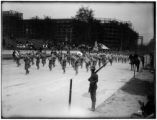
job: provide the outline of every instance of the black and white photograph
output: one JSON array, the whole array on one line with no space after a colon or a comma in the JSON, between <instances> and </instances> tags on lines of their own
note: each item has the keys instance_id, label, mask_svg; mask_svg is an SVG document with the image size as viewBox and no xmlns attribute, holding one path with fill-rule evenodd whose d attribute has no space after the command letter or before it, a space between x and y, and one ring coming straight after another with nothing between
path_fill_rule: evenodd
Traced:
<instances>
[{"instance_id":1,"label":"black and white photograph","mask_svg":"<svg viewBox=\"0 0 157 120\"><path fill-rule=\"evenodd\" d=\"M1 119L29 119L68 118L81 119L85 118L92 119L154 119L156 118L156 1L93 1L1 1Z\"/></svg>"}]
</instances>

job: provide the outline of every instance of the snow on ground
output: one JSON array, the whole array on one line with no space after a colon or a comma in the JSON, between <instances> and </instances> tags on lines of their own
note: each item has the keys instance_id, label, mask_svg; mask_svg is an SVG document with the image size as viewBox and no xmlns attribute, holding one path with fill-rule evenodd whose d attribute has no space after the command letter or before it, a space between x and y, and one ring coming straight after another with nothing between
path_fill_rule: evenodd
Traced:
<instances>
[{"instance_id":1,"label":"snow on ground","mask_svg":"<svg viewBox=\"0 0 157 120\"><path fill-rule=\"evenodd\" d=\"M31 66L29 75L25 75L24 64L23 60L21 60L22 65L20 67L16 67L16 63L11 60L2 60L2 113L3 117L38 117L36 118L43 117L79 117L100 117L98 116L107 117L104 113L99 112L95 111L96 112L88 111L91 106L91 100L88 91L89 84L88 79L90 76L90 72L86 72L85 67L79 69L79 74L75 76L75 72L71 66L67 65L66 72L64 75L61 67L57 61L56 63L56 67L49 71L48 67L48 63L43 67L40 62L40 68L38 71L35 65ZM98 72L99 79L97 93L97 98L96 107L102 103L108 98L112 96L115 92L133 77L133 71L130 71L130 67L129 63L124 64L120 63L113 63L112 67L108 62L107 66ZM72 88L72 97L71 108L68 104L69 99L69 95L70 79L74 80L73 81Z\"/></svg>"}]
</instances>

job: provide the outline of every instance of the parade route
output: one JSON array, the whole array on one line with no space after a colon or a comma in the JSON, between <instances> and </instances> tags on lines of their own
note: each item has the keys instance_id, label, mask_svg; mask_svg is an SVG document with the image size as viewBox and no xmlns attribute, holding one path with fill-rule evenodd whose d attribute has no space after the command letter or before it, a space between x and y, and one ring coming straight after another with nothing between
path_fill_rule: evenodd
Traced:
<instances>
[{"instance_id":1,"label":"parade route","mask_svg":"<svg viewBox=\"0 0 157 120\"><path fill-rule=\"evenodd\" d=\"M18 1L14 2L8 1L1 2L2 19L1 60L1 118L4 119L107 119L156 118L156 53L155 24L156 26L155 17L156 4L154 1L146 2L131 2L97 1L58 1L43 2L38 1L32 2L26 1L22 2Z\"/></svg>"},{"instance_id":2,"label":"parade route","mask_svg":"<svg viewBox=\"0 0 157 120\"><path fill-rule=\"evenodd\" d=\"M90 76L90 71L86 72L85 66L81 69L79 66L79 74L75 75L74 69L67 64L66 73L64 74L57 60L56 67L49 71L48 66L48 61L44 67L40 63L40 68L38 71L35 65L31 66L29 75L25 75L24 64L23 60L21 60L21 66L16 68L16 63L11 60L2 60L2 117L19 117L42 118L60 118L69 117L67 118L76 117L82 117L86 118L95 117L107 117L106 115L101 113L96 110L95 112L89 111L89 109L91 106L91 100L88 91L89 84L88 79ZM130 67L129 63L116 63L114 62L112 66L108 63L107 66L98 72L99 79L98 83L96 108L101 104L108 98L112 96L115 92L129 81L133 76L133 71L130 71ZM71 108L68 103L69 100L69 96L70 78L73 81L72 86L72 97Z\"/></svg>"}]
</instances>

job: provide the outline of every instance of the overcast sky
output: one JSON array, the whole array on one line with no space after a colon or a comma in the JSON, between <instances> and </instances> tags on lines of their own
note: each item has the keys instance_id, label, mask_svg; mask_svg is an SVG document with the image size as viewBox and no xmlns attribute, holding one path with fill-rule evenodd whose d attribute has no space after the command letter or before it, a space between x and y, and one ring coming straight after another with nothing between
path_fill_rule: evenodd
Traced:
<instances>
[{"instance_id":1,"label":"overcast sky","mask_svg":"<svg viewBox=\"0 0 157 120\"><path fill-rule=\"evenodd\" d=\"M90 3L72 2L58 2L60 3L52 2L40 2L42 3L36 2L27 3L29 2L16 3L18 2L11 3L7 2L2 4L2 11L11 10L13 10L18 11L23 13L23 17L24 19L28 19L35 16L39 16L40 18L44 18L44 16L49 16L52 18L70 18L75 16L77 11L81 6L88 7L94 10L94 17L99 18L112 18L124 21L129 21L132 23L132 27L141 35L144 36L144 43L147 44L151 38L153 38L154 31L153 29L154 23L153 25L154 17L154 11L153 4L151 3L103 3L94 2L96 3L88 2Z\"/></svg>"}]
</instances>

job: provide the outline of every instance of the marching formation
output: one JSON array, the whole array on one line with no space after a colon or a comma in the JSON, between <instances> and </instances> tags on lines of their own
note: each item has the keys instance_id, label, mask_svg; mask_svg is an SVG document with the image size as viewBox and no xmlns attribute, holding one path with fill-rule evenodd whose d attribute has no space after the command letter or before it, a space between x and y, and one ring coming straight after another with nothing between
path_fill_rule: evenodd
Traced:
<instances>
[{"instance_id":1,"label":"marching formation","mask_svg":"<svg viewBox=\"0 0 157 120\"><path fill-rule=\"evenodd\" d=\"M19 50L14 50L12 56L13 54L13 58L19 68L20 64L21 66L20 60L23 59L25 64L23 65L25 66L24 68L26 72L26 75L29 74L31 66L36 65L37 70L39 70L42 63L43 68L46 64L46 62L48 62L48 66L47 66L50 71L56 66L56 59L60 64L62 68L64 74L65 72L66 74L66 66L69 65L74 69L76 75L78 74L79 70L79 68L83 68L83 66L84 64L87 72L88 72L90 68L94 66L95 68L98 64L99 67L105 64L108 60L111 66L113 62L120 62L125 63L129 61L129 56L124 54L120 54L109 52L98 53L94 53L84 52L83 54L71 53L64 53L56 51L51 51L50 55L49 53L48 55L45 50L41 51L35 51L33 50L24 54L21 54Z\"/></svg>"}]
</instances>

